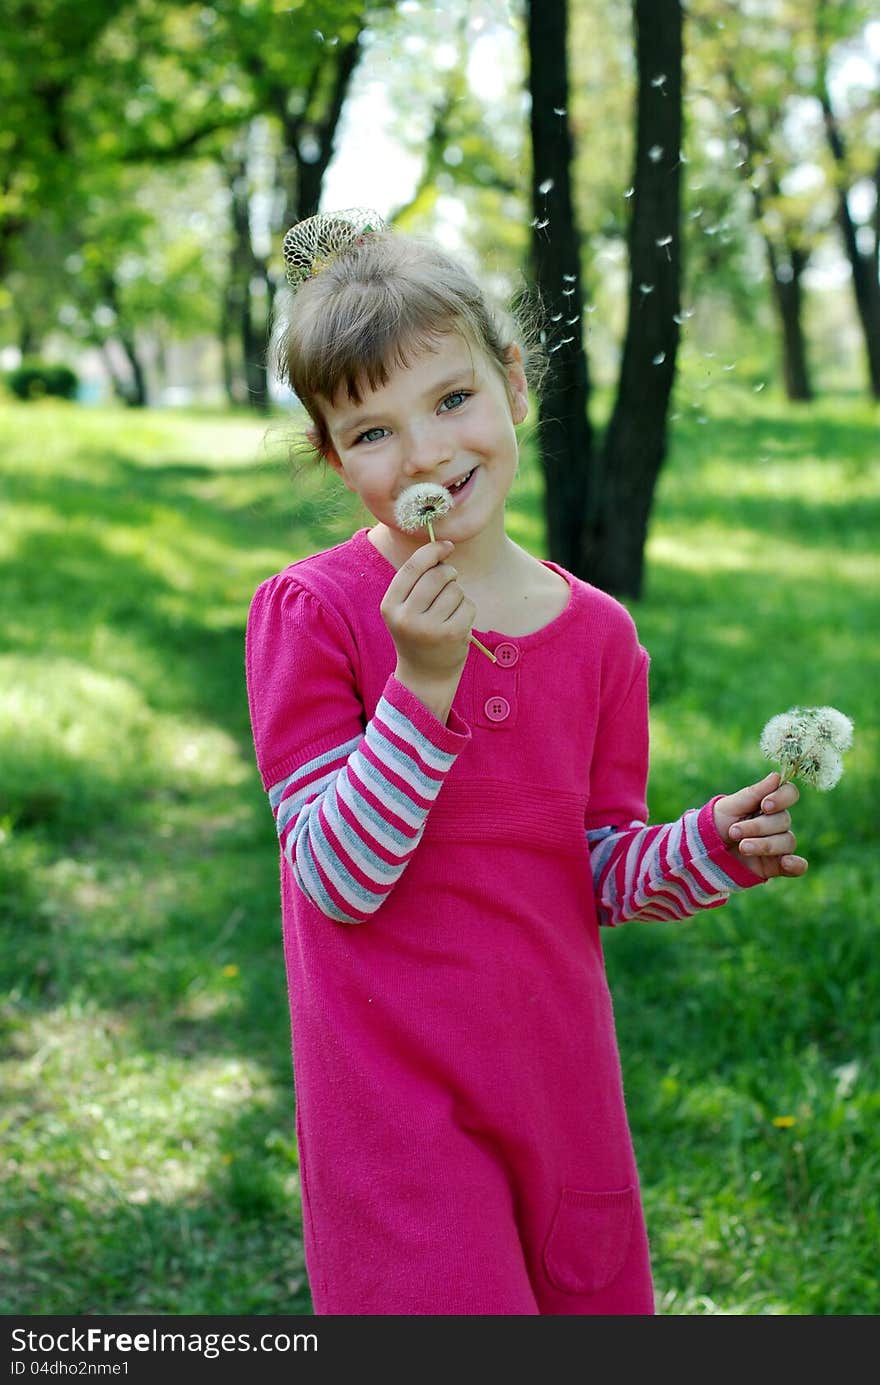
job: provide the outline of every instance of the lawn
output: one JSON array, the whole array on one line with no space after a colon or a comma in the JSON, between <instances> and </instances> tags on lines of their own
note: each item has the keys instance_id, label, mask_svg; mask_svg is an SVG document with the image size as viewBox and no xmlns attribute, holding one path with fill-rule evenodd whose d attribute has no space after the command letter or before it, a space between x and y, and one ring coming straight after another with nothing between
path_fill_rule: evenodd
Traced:
<instances>
[{"instance_id":1,"label":"lawn","mask_svg":"<svg viewBox=\"0 0 880 1385\"><path fill-rule=\"evenodd\" d=\"M0 1233L0 1311L6 1314L306 1314L312 1311L302 1258L289 1037L278 906L277 847L251 752L243 671L243 630L249 600L258 582L294 558L344 539L365 518L347 495L300 471L291 484L288 419L0 404L0 564L0 964L2 968L4 1229ZM798 409L730 385L677 416L653 522L644 599L630 605L652 657L652 819L661 820L764 773L756 739L766 719L796 703L833 703L856 721L856 742L840 785L829 795L805 788L799 814L800 848L812 863L805 881L775 882L681 926L633 925L605 936L634 1137L640 1162L661 1314L871 1314L878 1311L877 1246L880 1242L880 965L876 962L880 867L877 848L878 525L877 412L856 398L835 397ZM528 447L510 502L510 533L543 556L539 475Z\"/></svg>"}]
</instances>

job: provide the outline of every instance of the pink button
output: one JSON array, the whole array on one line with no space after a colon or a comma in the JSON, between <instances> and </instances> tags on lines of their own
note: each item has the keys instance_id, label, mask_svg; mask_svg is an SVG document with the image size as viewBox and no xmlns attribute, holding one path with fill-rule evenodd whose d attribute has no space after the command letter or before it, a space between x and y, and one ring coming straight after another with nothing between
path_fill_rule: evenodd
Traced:
<instances>
[{"instance_id":1,"label":"pink button","mask_svg":"<svg viewBox=\"0 0 880 1385\"><path fill-rule=\"evenodd\" d=\"M502 642L495 647L494 652L497 662L504 667L513 667L518 661L520 656L520 652L517 646L509 642Z\"/></svg>"},{"instance_id":2,"label":"pink button","mask_svg":"<svg viewBox=\"0 0 880 1385\"><path fill-rule=\"evenodd\" d=\"M487 699L484 705L484 710L487 717L490 721L499 722L506 720L510 713L510 705L506 698L496 695Z\"/></svg>"}]
</instances>

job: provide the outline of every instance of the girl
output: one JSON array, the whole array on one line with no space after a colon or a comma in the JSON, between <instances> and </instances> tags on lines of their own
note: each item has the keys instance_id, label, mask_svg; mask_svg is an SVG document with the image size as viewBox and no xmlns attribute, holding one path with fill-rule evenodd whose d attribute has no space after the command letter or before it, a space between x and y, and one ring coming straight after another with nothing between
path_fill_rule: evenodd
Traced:
<instances>
[{"instance_id":1,"label":"girl","mask_svg":"<svg viewBox=\"0 0 880 1385\"><path fill-rule=\"evenodd\" d=\"M552 562L535 559L505 533L505 502L517 468L517 429L528 410L522 351L500 328L468 273L437 248L385 230L377 218L344 213L299 223L284 243L294 295L279 346L280 372L309 412L313 445L375 519L346 542L294 564L258 587L247 623L247 679L257 760L280 837L284 939L290 999L306 1260L316 1314L535 1315L653 1313L650 1264L598 925L684 918L770 876L803 874L788 816L798 790L775 774L660 826L646 827L648 657L623 606ZM431 539L400 527L395 502L416 481L446 486L454 502Z\"/></svg>"}]
</instances>

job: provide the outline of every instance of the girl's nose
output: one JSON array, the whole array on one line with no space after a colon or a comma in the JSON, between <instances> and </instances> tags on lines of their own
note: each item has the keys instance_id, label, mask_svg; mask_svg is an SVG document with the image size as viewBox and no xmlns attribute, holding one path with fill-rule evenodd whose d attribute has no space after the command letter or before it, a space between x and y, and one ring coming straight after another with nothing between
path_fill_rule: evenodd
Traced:
<instances>
[{"instance_id":1,"label":"girl's nose","mask_svg":"<svg viewBox=\"0 0 880 1385\"><path fill-rule=\"evenodd\" d=\"M406 441L404 468L408 475L417 475L433 471L451 460L452 450L448 439L438 435L437 430L429 428L417 432L413 431Z\"/></svg>"}]
</instances>

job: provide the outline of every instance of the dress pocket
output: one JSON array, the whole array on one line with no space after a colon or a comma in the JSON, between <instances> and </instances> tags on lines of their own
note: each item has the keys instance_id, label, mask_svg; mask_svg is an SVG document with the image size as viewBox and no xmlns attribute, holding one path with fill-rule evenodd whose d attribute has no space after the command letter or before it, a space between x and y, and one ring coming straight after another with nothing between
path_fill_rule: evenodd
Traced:
<instances>
[{"instance_id":1,"label":"dress pocket","mask_svg":"<svg viewBox=\"0 0 880 1385\"><path fill-rule=\"evenodd\" d=\"M634 1189L630 1186L616 1191L592 1192L563 1188L546 1243L544 1254L544 1265L550 1281L562 1291L571 1294L593 1294L609 1285L621 1270L628 1252L633 1221Z\"/></svg>"}]
</instances>

